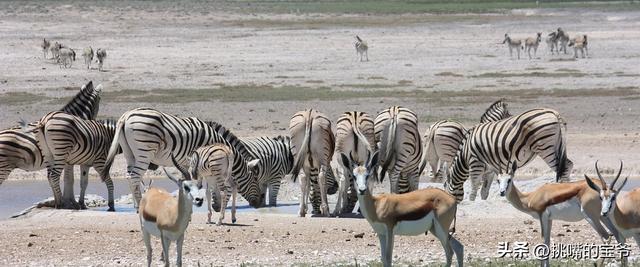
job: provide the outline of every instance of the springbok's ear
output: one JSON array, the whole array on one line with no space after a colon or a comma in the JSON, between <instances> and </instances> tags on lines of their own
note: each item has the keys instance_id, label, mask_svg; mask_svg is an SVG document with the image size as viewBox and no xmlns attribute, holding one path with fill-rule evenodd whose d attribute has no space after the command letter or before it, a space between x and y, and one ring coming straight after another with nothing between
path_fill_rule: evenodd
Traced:
<instances>
[{"instance_id":1,"label":"springbok's ear","mask_svg":"<svg viewBox=\"0 0 640 267\"><path fill-rule=\"evenodd\" d=\"M341 153L340 154L343 166L347 167L351 167L351 163L347 156L345 154Z\"/></svg>"},{"instance_id":2,"label":"springbok's ear","mask_svg":"<svg viewBox=\"0 0 640 267\"><path fill-rule=\"evenodd\" d=\"M249 161L247 164L248 168L250 168L252 170L256 169L258 166L260 159L256 159Z\"/></svg>"},{"instance_id":3,"label":"springbok's ear","mask_svg":"<svg viewBox=\"0 0 640 267\"><path fill-rule=\"evenodd\" d=\"M600 193L601 190L599 186L598 186L594 183L593 182L591 178L590 178L585 174L584 176L587 183L589 187L596 191L596 192Z\"/></svg>"},{"instance_id":4,"label":"springbok's ear","mask_svg":"<svg viewBox=\"0 0 640 267\"><path fill-rule=\"evenodd\" d=\"M378 165L378 151L377 151L373 153L373 154L369 160L368 164L367 169L371 169L371 167L374 167Z\"/></svg>"},{"instance_id":5,"label":"springbok's ear","mask_svg":"<svg viewBox=\"0 0 640 267\"><path fill-rule=\"evenodd\" d=\"M617 189L616 192L618 192L623 189L626 184L628 179L628 175L627 177L625 177L623 181Z\"/></svg>"}]
</instances>

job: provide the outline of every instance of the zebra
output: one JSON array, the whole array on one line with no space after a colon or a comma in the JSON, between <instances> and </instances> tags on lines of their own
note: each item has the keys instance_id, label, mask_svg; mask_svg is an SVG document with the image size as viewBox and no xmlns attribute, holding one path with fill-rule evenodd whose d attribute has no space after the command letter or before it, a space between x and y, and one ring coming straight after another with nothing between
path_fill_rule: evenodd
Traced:
<instances>
[{"instance_id":1,"label":"zebra","mask_svg":"<svg viewBox=\"0 0 640 267\"><path fill-rule=\"evenodd\" d=\"M13 170L17 168L27 171L37 171L47 168L41 145L37 142L35 134L31 132L25 132L22 127L14 127L0 132L0 185L5 181ZM61 109L62 112L74 115L84 119L94 119L98 113L100 100L100 94L102 90L102 84L95 87L91 81L81 87L78 93ZM64 207L78 207L73 191L73 166L67 166L65 169L65 182L63 198L64 202ZM37 124L32 122L31 127Z\"/></svg>"},{"instance_id":2,"label":"zebra","mask_svg":"<svg viewBox=\"0 0 640 267\"><path fill-rule=\"evenodd\" d=\"M366 56L366 61L369 61L368 56L368 46L367 42L363 41L360 37L356 35L355 38L356 38L355 47L357 55L360 57L360 62L364 61L363 60L363 56Z\"/></svg>"},{"instance_id":3,"label":"zebra","mask_svg":"<svg viewBox=\"0 0 640 267\"><path fill-rule=\"evenodd\" d=\"M85 64L87 67L87 69L90 69L91 62L93 61L94 53L94 52L91 46L88 46L90 47L84 49L82 57L83 56Z\"/></svg>"},{"instance_id":4,"label":"zebra","mask_svg":"<svg viewBox=\"0 0 640 267\"><path fill-rule=\"evenodd\" d=\"M574 164L566 156L566 124L557 111L544 108L530 110L503 120L480 124L469 130L449 170L445 186L446 190L456 196L457 201L462 201L464 193L463 184L469 176L474 188L478 187L481 179L481 175L488 171L494 172L499 174L508 171L510 159L514 159L518 167L524 166L538 155L546 162L548 166L556 171L556 181L563 181L568 179ZM470 200L475 200L476 192L472 191L470 195ZM491 186L491 180L483 184Z\"/></svg>"},{"instance_id":5,"label":"zebra","mask_svg":"<svg viewBox=\"0 0 640 267\"><path fill-rule=\"evenodd\" d=\"M230 146L234 153L233 177L238 185L239 191L252 207L258 208L261 202L257 182L249 171L245 157L237 137L217 123L203 121L194 117L180 117L168 114L149 108L138 108L125 112L117 122L115 138L110 147L105 169L110 170L114 159L120 145L127 164L127 177L134 200L134 205L137 209L141 196L141 178L148 169L152 169L158 166L173 166L172 154L176 160L183 167L188 164L188 157L198 148L205 145L220 143ZM226 132L226 138L221 135L220 131ZM214 130L214 126L220 127L219 131ZM235 140L230 143L225 139Z\"/></svg>"},{"instance_id":6,"label":"zebra","mask_svg":"<svg viewBox=\"0 0 640 267\"><path fill-rule=\"evenodd\" d=\"M546 39L547 47L550 48L550 51L553 56L554 49L555 49L557 54L559 54L558 47L558 41L557 32L554 31L554 32L549 33Z\"/></svg>"},{"instance_id":7,"label":"zebra","mask_svg":"<svg viewBox=\"0 0 640 267\"><path fill-rule=\"evenodd\" d=\"M423 151L420 135L418 128L418 119L416 113L407 108L395 106L380 111L375 120L374 126L375 142L379 145L381 170L378 176L381 182L383 181L387 170L389 171L390 189L392 193L404 193L416 190L418 186L420 171L420 167Z\"/></svg>"},{"instance_id":8,"label":"zebra","mask_svg":"<svg viewBox=\"0 0 640 267\"><path fill-rule=\"evenodd\" d=\"M301 169L305 174L300 183L301 189L300 207L299 212L300 217L305 217L307 209L307 200L311 194L312 199L320 198L320 202L319 213L323 216L329 216L329 209L327 199L327 194L335 193L337 189L337 183L330 163L334 152L335 144L335 138L331 128L331 121L325 114L313 109L308 109L294 114L290 120L289 131L291 138L291 152L294 158L293 168L291 172L293 181L295 182ZM310 192L312 186L317 186ZM314 205L314 214L317 211Z\"/></svg>"},{"instance_id":9,"label":"zebra","mask_svg":"<svg viewBox=\"0 0 640 267\"><path fill-rule=\"evenodd\" d=\"M76 60L76 54L74 50L70 48L61 48L59 51L58 63L61 69L62 68L68 68L72 67L72 63Z\"/></svg>"},{"instance_id":10,"label":"zebra","mask_svg":"<svg viewBox=\"0 0 640 267\"><path fill-rule=\"evenodd\" d=\"M561 49L564 53L565 54L567 54L567 44L569 43L570 39L569 35L561 28L558 28L557 30L556 39L558 43L559 41L558 50L558 54Z\"/></svg>"},{"instance_id":11,"label":"zebra","mask_svg":"<svg viewBox=\"0 0 640 267\"><path fill-rule=\"evenodd\" d=\"M452 162L463 140L467 130L461 123L449 120L441 120L431 125L424 136L425 147L422 168L429 162L433 175L432 182L441 182L446 175L445 172ZM508 110L507 104L504 99L499 99L490 105L480 118L480 123L500 120L511 116Z\"/></svg>"},{"instance_id":12,"label":"zebra","mask_svg":"<svg viewBox=\"0 0 640 267\"><path fill-rule=\"evenodd\" d=\"M50 41L46 40L46 38L43 38L43 42L41 44L42 52L43 50L44 59L47 59L48 52L51 45Z\"/></svg>"},{"instance_id":13,"label":"zebra","mask_svg":"<svg viewBox=\"0 0 640 267\"><path fill-rule=\"evenodd\" d=\"M277 204L277 197L282 181L286 175L290 173L293 167L293 163L294 159L291 151L290 138L286 136L269 137L261 136L263 137L241 139L253 159L259 159L259 164L255 165L250 168L258 181L263 200L262 207L266 206L266 199L264 196L268 190L269 199L268 206L275 207ZM311 202L317 202L313 198Z\"/></svg>"},{"instance_id":14,"label":"zebra","mask_svg":"<svg viewBox=\"0 0 640 267\"><path fill-rule=\"evenodd\" d=\"M115 211L114 205L113 182L108 172L105 172L104 166L107 154L115 133L115 120L109 120L103 121L85 120L63 112L57 111L45 115L32 130L36 133L38 143L43 144L43 151L47 162L48 174L48 179L54 195L55 206L59 207L62 203L62 194L59 181L61 172L66 165L81 165L81 182L80 207L86 209L84 198L88 181L88 169L93 166L100 175L102 181L106 184L108 192L108 211Z\"/></svg>"},{"instance_id":15,"label":"zebra","mask_svg":"<svg viewBox=\"0 0 640 267\"><path fill-rule=\"evenodd\" d=\"M98 70L101 71L103 70L103 65L107 55L106 49L102 48L98 48L96 52L96 55L98 63Z\"/></svg>"},{"instance_id":16,"label":"zebra","mask_svg":"<svg viewBox=\"0 0 640 267\"><path fill-rule=\"evenodd\" d=\"M232 198L232 223L236 223L236 207L237 185L232 177L232 171L234 156L233 150L227 145L217 143L201 147L195 150L190 159L189 169L192 178L198 180L198 186L202 187L203 180L206 180L207 185L206 190L206 194L208 209L208 223L212 223L212 209L220 214L216 225L221 225L225 215L225 210L229 199ZM212 206L212 196L214 200Z\"/></svg>"},{"instance_id":17,"label":"zebra","mask_svg":"<svg viewBox=\"0 0 640 267\"><path fill-rule=\"evenodd\" d=\"M352 111L343 113L338 119L336 125L336 153L339 154L349 155L351 162L362 165L377 150L374 133L374 122L372 117L364 112ZM354 187L352 176L352 166L343 166L342 161L339 160L343 175L340 179L340 184L338 198L334 214L336 216L343 213L351 213L353 210L357 201L356 189ZM376 174L371 178L377 180Z\"/></svg>"}]
</instances>

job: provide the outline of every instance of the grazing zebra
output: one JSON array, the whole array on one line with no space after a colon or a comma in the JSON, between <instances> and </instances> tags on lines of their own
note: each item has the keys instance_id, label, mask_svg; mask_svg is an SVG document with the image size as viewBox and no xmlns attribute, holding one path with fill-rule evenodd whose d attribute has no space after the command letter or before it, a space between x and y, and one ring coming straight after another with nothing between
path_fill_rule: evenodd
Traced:
<instances>
[{"instance_id":1,"label":"grazing zebra","mask_svg":"<svg viewBox=\"0 0 640 267\"><path fill-rule=\"evenodd\" d=\"M582 35L575 38L571 39L569 46L574 48L574 57L578 59L577 51L580 50L581 52L582 58L585 58L585 50L588 58L588 44L587 35Z\"/></svg>"},{"instance_id":2,"label":"grazing zebra","mask_svg":"<svg viewBox=\"0 0 640 267\"><path fill-rule=\"evenodd\" d=\"M343 113L338 119L336 126L336 153L349 155L351 163L364 164L375 151L377 151L374 133L374 123L373 119L368 113L353 111ZM343 171L343 176L339 178L340 182L338 198L334 213L336 216L343 213L351 213L353 210L357 201L356 189L354 188L352 166L346 166L340 164ZM377 180L377 175L373 175L372 178Z\"/></svg>"},{"instance_id":3,"label":"grazing zebra","mask_svg":"<svg viewBox=\"0 0 640 267\"><path fill-rule=\"evenodd\" d=\"M3 183L14 169L18 168L27 171L35 171L44 169L47 167L41 147L37 142L35 134L23 131L20 126L5 130L0 131L0 184ZM98 85L95 89L91 81L84 85L79 92L60 110L66 113L74 115L84 119L94 119L98 112L102 85ZM68 202L70 206L76 207L75 198L73 191L73 166L67 166L65 169L65 183L63 199ZM63 204L67 208L67 203Z\"/></svg>"},{"instance_id":4,"label":"grazing zebra","mask_svg":"<svg viewBox=\"0 0 640 267\"><path fill-rule=\"evenodd\" d=\"M41 43L41 47L43 51L44 58L47 59L48 52L51 45L50 41L46 40L46 38L43 38L43 42Z\"/></svg>"},{"instance_id":5,"label":"grazing zebra","mask_svg":"<svg viewBox=\"0 0 640 267\"><path fill-rule=\"evenodd\" d=\"M474 188L478 187L481 179L481 175L489 171L501 174L508 171L510 159L514 159L518 167L522 167L534 159L536 155L540 156L550 167L556 171L556 181L565 180L569 177L573 164L566 156L566 142L565 138L566 124L557 112L553 110L540 108L527 111L519 115L498 121L480 124L470 129L448 173L448 178L445 184L446 190L456 196L457 200L461 201L464 194L463 183L470 177ZM476 192L472 191L470 195L470 200L475 200ZM486 181L483 186L490 186L492 181Z\"/></svg>"},{"instance_id":6,"label":"grazing zebra","mask_svg":"<svg viewBox=\"0 0 640 267\"><path fill-rule=\"evenodd\" d=\"M113 183L109 174L104 168L106 158L115 133L115 121L106 121L84 120L72 115L57 111L45 115L37 124L34 129L39 143L43 145L43 150L48 167L48 179L54 194L55 207L60 207L62 203L62 194L59 181L61 172L66 165L82 165L80 205L84 209L84 197L88 180L88 169L92 166L100 175L101 179L107 186L109 211L115 211L114 204Z\"/></svg>"},{"instance_id":7,"label":"grazing zebra","mask_svg":"<svg viewBox=\"0 0 640 267\"><path fill-rule=\"evenodd\" d=\"M91 46L88 46L90 47L84 49L83 54L84 61L86 66L87 66L87 69L90 69L90 66L94 56L94 52Z\"/></svg>"},{"instance_id":8,"label":"grazing zebra","mask_svg":"<svg viewBox=\"0 0 640 267\"><path fill-rule=\"evenodd\" d=\"M290 137L278 136L276 137L268 137L248 138L242 140L252 159L259 159L259 164L250 167L251 171L255 175L260 187L263 201L262 206L266 206L264 195L268 192L269 200L268 206L276 207L277 203L277 198L281 183L285 176L291 172L294 160L290 145ZM314 203L316 200L312 200Z\"/></svg>"},{"instance_id":9,"label":"grazing zebra","mask_svg":"<svg viewBox=\"0 0 640 267\"><path fill-rule=\"evenodd\" d=\"M507 44L509 49L510 55L510 57L513 57L513 49L515 49L517 53L517 58L520 59L520 49L524 49L523 45L523 41L519 39L513 39L507 34L505 34L505 39L504 39L502 44Z\"/></svg>"},{"instance_id":10,"label":"grazing zebra","mask_svg":"<svg viewBox=\"0 0 640 267\"><path fill-rule=\"evenodd\" d=\"M570 39L569 35L560 28L558 28L557 31L556 37L559 44L559 50L561 50L565 53L563 54L567 54L567 44L569 43Z\"/></svg>"},{"instance_id":11,"label":"grazing zebra","mask_svg":"<svg viewBox=\"0 0 640 267\"><path fill-rule=\"evenodd\" d=\"M137 209L141 196L141 178L147 169L159 166L173 166L172 154L180 165L185 167L188 163L188 157L198 148L205 145L220 143L230 146L234 154L233 176L241 194L249 203L253 207L259 207L261 202L257 183L249 171L244 153L238 150L239 141L230 144L218 131L214 130L213 126L222 127L216 123L206 122L193 117L184 118L168 114L149 108L137 108L124 113L118 121L115 136L110 148L105 169L110 170L119 145L127 163L127 176L134 199L134 204ZM227 139L238 140L231 132L227 131Z\"/></svg>"},{"instance_id":12,"label":"grazing zebra","mask_svg":"<svg viewBox=\"0 0 640 267\"><path fill-rule=\"evenodd\" d=\"M98 61L98 67L99 71L102 71L104 62L107 56L106 49L102 48L98 48L96 52L96 56Z\"/></svg>"},{"instance_id":13,"label":"grazing zebra","mask_svg":"<svg viewBox=\"0 0 640 267\"><path fill-rule=\"evenodd\" d=\"M368 56L368 46L367 42L363 41L360 37L356 35L356 39L355 46L356 52L359 57L361 62L363 61L363 56L366 56L366 61L369 61Z\"/></svg>"},{"instance_id":14,"label":"grazing zebra","mask_svg":"<svg viewBox=\"0 0 640 267\"><path fill-rule=\"evenodd\" d=\"M206 190L206 194L208 210L208 223L212 223L212 209L220 213L217 225L221 225L225 215L225 211L229 198L232 198L232 223L236 223L236 207L237 185L232 177L232 171L234 156L233 150L229 146L222 144L214 144L201 147L195 150L191 157L190 164L191 177L197 180L201 188L202 180L206 180L207 185ZM214 200L212 206L212 196Z\"/></svg>"},{"instance_id":15,"label":"grazing zebra","mask_svg":"<svg viewBox=\"0 0 640 267\"><path fill-rule=\"evenodd\" d=\"M553 31L555 32L551 32L546 39L547 47L551 48L550 49L551 54L553 55L555 48L556 53L559 54L558 47L558 41L557 32Z\"/></svg>"},{"instance_id":16,"label":"grazing zebra","mask_svg":"<svg viewBox=\"0 0 640 267\"><path fill-rule=\"evenodd\" d=\"M417 116L414 112L407 108L397 106L393 106L380 112L376 117L374 127L375 131L375 140L378 144L381 157L380 162L382 167L378 177L382 182L388 169L389 173L390 189L392 193L404 193L416 190L418 186L420 171L420 165L423 153L420 135L418 128L418 121Z\"/></svg>"},{"instance_id":17,"label":"grazing zebra","mask_svg":"<svg viewBox=\"0 0 640 267\"><path fill-rule=\"evenodd\" d=\"M525 40L525 48L527 51L530 60L531 59L532 59L530 52L530 51L533 47L534 51L534 57L538 56L537 55L537 51L539 44L541 41L541 34L543 33L538 32L536 37L534 38L532 38L530 37Z\"/></svg>"},{"instance_id":18,"label":"grazing zebra","mask_svg":"<svg viewBox=\"0 0 640 267\"><path fill-rule=\"evenodd\" d=\"M293 168L291 173L294 183L302 169L305 175L300 182L301 190L300 207L299 214L302 218L306 215L307 207L307 200L310 196L312 184L317 186L311 196L318 194L320 198L320 212L322 216L329 216L329 210L327 198L327 194L332 191L335 193L335 188L331 189L331 184L337 184L330 163L334 152L335 140L331 127L331 122L327 116L317 110L310 109L294 113L290 121L289 130L291 138L291 152L294 158ZM314 213L316 208L314 205Z\"/></svg>"},{"instance_id":19,"label":"grazing zebra","mask_svg":"<svg viewBox=\"0 0 640 267\"><path fill-rule=\"evenodd\" d=\"M446 175L444 172L448 169L461 145L467 130L461 123L455 121L445 120L437 122L430 126L424 136L425 145L423 161L427 161L431 167L433 174L432 182L441 182ZM511 116L508 110L507 105L504 99L500 99L489 106L480 118L480 123L500 120ZM425 167L425 162L421 165Z\"/></svg>"}]
</instances>

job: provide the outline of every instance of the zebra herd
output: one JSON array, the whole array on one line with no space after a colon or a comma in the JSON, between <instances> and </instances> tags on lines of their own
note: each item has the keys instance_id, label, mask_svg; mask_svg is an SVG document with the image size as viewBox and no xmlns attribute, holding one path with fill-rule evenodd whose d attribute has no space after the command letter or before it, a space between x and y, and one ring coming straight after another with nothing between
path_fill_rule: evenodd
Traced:
<instances>
[{"instance_id":1,"label":"zebra herd","mask_svg":"<svg viewBox=\"0 0 640 267\"><path fill-rule=\"evenodd\" d=\"M574 58L578 58L578 51L580 51L582 58L585 58L585 51L588 58L588 40L586 34L578 35L574 38L570 38L568 33L561 28L548 34L545 41L552 55L555 53L559 55L560 51L567 55L567 46L574 48ZM537 50L542 40L542 33L538 32L535 37L531 37L524 39L513 39L507 32L502 44L506 44L509 49L510 57L513 57L513 51L516 50L517 58L520 59L520 50L526 50L529 58L532 59L531 52L532 48L535 52L533 57L537 57Z\"/></svg>"},{"instance_id":2,"label":"zebra herd","mask_svg":"<svg viewBox=\"0 0 640 267\"><path fill-rule=\"evenodd\" d=\"M330 216L327 195L339 193L333 216L352 212L358 202L364 216L381 238L384 266L390 266L394 234L414 235L430 231L440 239L447 256L447 266L455 253L461 266L463 246L446 229L455 232L456 205L464 199L463 183L470 179L473 186L468 198L474 200L479 189L484 200L496 174L500 175L500 192L517 208L539 219L544 233L550 232L550 220L587 219L604 239L609 235L600 224L591 223L601 219L596 210L611 209L617 193L625 183L614 189L617 179L608 187L598 171L599 180L568 182L573 165L566 152L566 123L557 111L545 108L535 108L513 116L502 99L495 102L480 116L480 123L469 128L455 121L445 120L434 122L422 138L419 131L417 114L408 108L395 106L379 111L375 117L363 111L344 112L338 119L334 129L330 118L318 110L309 109L295 113L291 118L288 136L240 138L221 124L192 117L180 117L149 108L137 108L126 112L117 120L96 120L103 86L88 82L62 110L49 113L37 121L0 131L0 185L15 168L31 171L45 169L54 195L54 208L83 208L88 169L94 166L107 186L109 211L114 211L113 182L109 174L116 156L122 154L126 162L126 175L140 219L150 262L149 235L157 235L163 238L163 255L171 240L176 240L180 251L191 213L191 203L201 205L203 201L198 192L205 186L210 224L213 211L221 212L216 224L222 224L228 200L232 200L232 222L236 223L235 198L238 192L254 209L268 205L275 206L281 183L288 175L293 180L300 179L301 192L299 216L307 216L307 201L311 201L314 215ZM517 190L511 181L516 170L533 160L538 155L556 174L556 183L550 183L526 194ZM142 178L146 171L161 166L177 167L183 176L180 180L166 173L180 187L177 201L165 191L144 184ZM640 225L631 225L603 220L608 229L622 244L627 236L635 236L640 243ZM419 189L420 175L428 164L431 168L433 181L444 182L444 189ZM76 202L73 193L73 165L81 165L81 203ZM626 198L621 211L615 210L616 216L635 216L640 213L635 202ZM381 183L387 176L391 194L372 196L369 190L374 183ZM64 193L60 188L60 175L65 170ZM337 173L330 164L335 156L338 163ZM571 213L581 209L584 213Z\"/></svg>"},{"instance_id":3,"label":"zebra herd","mask_svg":"<svg viewBox=\"0 0 640 267\"><path fill-rule=\"evenodd\" d=\"M76 54L75 50L63 44L56 41L52 44L50 40L44 38L40 46L42 48L43 54L44 59L48 59L48 54L50 53L53 60L62 68L70 68L76 59ZM91 45L83 50L82 56L87 69L90 69L91 64L94 58L94 53L97 60L98 66L98 70L102 72L104 62L107 56L106 49L102 48L98 48L95 53Z\"/></svg>"}]
</instances>

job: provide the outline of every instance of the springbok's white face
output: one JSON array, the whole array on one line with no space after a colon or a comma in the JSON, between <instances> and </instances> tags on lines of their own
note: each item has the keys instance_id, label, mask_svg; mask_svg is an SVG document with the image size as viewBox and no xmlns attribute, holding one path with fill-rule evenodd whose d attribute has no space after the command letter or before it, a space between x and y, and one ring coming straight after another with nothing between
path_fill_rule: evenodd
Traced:
<instances>
[{"instance_id":1,"label":"springbok's white face","mask_svg":"<svg viewBox=\"0 0 640 267\"><path fill-rule=\"evenodd\" d=\"M594 183L591 178L589 178L585 173L585 178L589 187L598 192L601 200L601 215L606 217L611 210L615 205L617 195L622 189L625 185L629 177L624 178L623 182L616 188L616 183L620 176L622 171L623 165L622 161L621 161L619 170L616 176L608 187L606 183L599 170L598 166L598 162L596 160L595 166L598 177L600 180L603 187L602 188Z\"/></svg>"},{"instance_id":2,"label":"springbok's white face","mask_svg":"<svg viewBox=\"0 0 640 267\"><path fill-rule=\"evenodd\" d=\"M513 181L511 180L513 179L512 175L508 174L503 174L498 177L498 179L500 186L500 196L502 197L506 196L506 194L509 189L512 185Z\"/></svg>"},{"instance_id":3,"label":"springbok's white face","mask_svg":"<svg viewBox=\"0 0 640 267\"><path fill-rule=\"evenodd\" d=\"M344 154L341 154L342 161L344 166L350 166L352 170L352 177L355 181L355 184L358 190L358 194L363 195L370 189L373 182L372 175L377 169L378 157L378 153L376 150L366 163L362 164L357 163L350 159Z\"/></svg>"},{"instance_id":4,"label":"springbok's white face","mask_svg":"<svg viewBox=\"0 0 640 267\"><path fill-rule=\"evenodd\" d=\"M607 215L613 206L612 204L616 201L617 192L609 192L607 195L604 190L600 192L600 196L602 203L601 215L603 216L607 216ZM610 191L612 190L608 190L606 191Z\"/></svg>"},{"instance_id":5,"label":"springbok's white face","mask_svg":"<svg viewBox=\"0 0 640 267\"><path fill-rule=\"evenodd\" d=\"M190 199L195 206L200 207L202 206L204 198L203 190L201 185L199 186L197 181L193 180L183 180L185 181L181 181L181 188L183 191L183 193L187 195L188 199Z\"/></svg>"}]
</instances>

